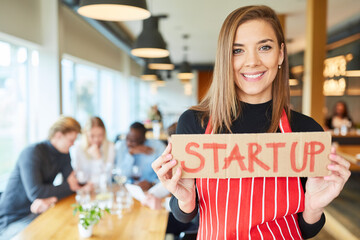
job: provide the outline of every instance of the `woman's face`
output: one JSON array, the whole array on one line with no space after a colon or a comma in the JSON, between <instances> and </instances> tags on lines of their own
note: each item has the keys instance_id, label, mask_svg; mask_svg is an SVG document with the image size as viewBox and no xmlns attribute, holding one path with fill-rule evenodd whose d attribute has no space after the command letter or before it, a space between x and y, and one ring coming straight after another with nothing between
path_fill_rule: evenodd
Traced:
<instances>
[{"instance_id":1,"label":"woman's face","mask_svg":"<svg viewBox=\"0 0 360 240\"><path fill-rule=\"evenodd\" d=\"M100 127L96 126L89 129L91 130L87 132L88 141L89 145L95 145L99 147L100 147L105 137L105 129L104 129Z\"/></svg>"},{"instance_id":2,"label":"woman's face","mask_svg":"<svg viewBox=\"0 0 360 240\"><path fill-rule=\"evenodd\" d=\"M278 69L278 65L282 64L284 56L282 43L280 50L275 33L270 24L262 20L250 20L240 25L237 30L233 46L233 68L237 89L237 93L241 101L254 104L268 101L272 99L272 83L276 76Z\"/></svg>"},{"instance_id":3,"label":"woman's face","mask_svg":"<svg viewBox=\"0 0 360 240\"><path fill-rule=\"evenodd\" d=\"M339 116L343 117L345 113L345 107L343 103L337 103L336 106L336 115Z\"/></svg>"}]
</instances>

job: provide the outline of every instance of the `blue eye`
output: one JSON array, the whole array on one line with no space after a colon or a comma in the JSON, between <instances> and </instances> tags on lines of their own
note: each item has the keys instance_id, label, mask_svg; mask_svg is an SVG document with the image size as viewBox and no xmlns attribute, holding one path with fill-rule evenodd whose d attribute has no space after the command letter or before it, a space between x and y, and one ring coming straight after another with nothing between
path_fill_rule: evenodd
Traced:
<instances>
[{"instance_id":1,"label":"blue eye","mask_svg":"<svg viewBox=\"0 0 360 240\"><path fill-rule=\"evenodd\" d=\"M272 49L272 47L268 45L266 45L261 47L260 46L260 50L264 51L268 51L268 50Z\"/></svg>"},{"instance_id":2,"label":"blue eye","mask_svg":"<svg viewBox=\"0 0 360 240\"><path fill-rule=\"evenodd\" d=\"M233 49L233 54L238 54L244 51L241 49Z\"/></svg>"}]
</instances>

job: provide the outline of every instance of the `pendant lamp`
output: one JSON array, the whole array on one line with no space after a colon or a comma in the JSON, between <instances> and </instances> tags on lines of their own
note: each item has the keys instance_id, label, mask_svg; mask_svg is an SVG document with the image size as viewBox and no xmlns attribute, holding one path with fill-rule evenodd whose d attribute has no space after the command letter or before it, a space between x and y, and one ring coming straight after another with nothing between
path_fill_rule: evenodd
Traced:
<instances>
[{"instance_id":1,"label":"pendant lamp","mask_svg":"<svg viewBox=\"0 0 360 240\"><path fill-rule=\"evenodd\" d=\"M188 49L187 46L184 46L184 61L181 63L178 75L177 76L180 80L184 81L192 79L194 76L194 74L192 72L191 66L187 60L187 53L186 53ZM185 34L183 35L184 41L190 36L186 34Z\"/></svg>"},{"instance_id":2,"label":"pendant lamp","mask_svg":"<svg viewBox=\"0 0 360 240\"><path fill-rule=\"evenodd\" d=\"M146 63L144 71L142 75L141 74L141 79L145 81L156 81L158 79L157 72L155 70L147 68L148 64Z\"/></svg>"},{"instance_id":3,"label":"pendant lamp","mask_svg":"<svg viewBox=\"0 0 360 240\"><path fill-rule=\"evenodd\" d=\"M149 65L147 66L151 69L160 70L173 70L175 66L171 62L170 57L166 57L164 58L153 58L149 60Z\"/></svg>"},{"instance_id":4,"label":"pendant lamp","mask_svg":"<svg viewBox=\"0 0 360 240\"><path fill-rule=\"evenodd\" d=\"M151 16L150 18L143 20L143 29L141 33L135 42L134 46L131 52L134 56L146 58L160 58L169 56L169 52L166 48L166 44L163 38L158 29L158 24L159 18L163 18L167 16Z\"/></svg>"},{"instance_id":5,"label":"pendant lamp","mask_svg":"<svg viewBox=\"0 0 360 240\"><path fill-rule=\"evenodd\" d=\"M185 59L180 66L179 72L177 76L180 80L186 80L184 81L192 79L194 77L194 73L193 75L192 70L190 65Z\"/></svg>"},{"instance_id":6,"label":"pendant lamp","mask_svg":"<svg viewBox=\"0 0 360 240\"><path fill-rule=\"evenodd\" d=\"M80 0L79 8L78 13L83 16L99 20L110 21L121 21L142 20L150 17L151 13L147 8L146 0Z\"/></svg>"},{"instance_id":7,"label":"pendant lamp","mask_svg":"<svg viewBox=\"0 0 360 240\"><path fill-rule=\"evenodd\" d=\"M157 80L154 82L156 83L158 87L162 87L166 85L166 81L162 79L162 77L159 73L157 76Z\"/></svg>"}]
</instances>

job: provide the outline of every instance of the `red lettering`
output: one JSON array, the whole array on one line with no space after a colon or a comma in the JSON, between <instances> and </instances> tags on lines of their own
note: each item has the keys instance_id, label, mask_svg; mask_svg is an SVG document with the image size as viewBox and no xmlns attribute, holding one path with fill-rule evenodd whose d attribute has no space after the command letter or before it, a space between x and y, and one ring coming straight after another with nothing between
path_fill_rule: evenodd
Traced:
<instances>
[{"instance_id":1,"label":"red lettering","mask_svg":"<svg viewBox=\"0 0 360 240\"><path fill-rule=\"evenodd\" d=\"M300 172L304 170L306 168L308 157L309 154L310 156L310 172L314 172L315 164L315 155L323 152L325 148L323 144L320 142L316 141L312 141L310 142L305 142L304 149L303 163L301 168L299 169L296 168L295 150L296 148L297 142L293 142L291 149L291 156L290 154L291 161L291 165L292 169L296 172ZM316 146L317 146L321 147L317 150L316 151Z\"/></svg>"},{"instance_id":2,"label":"red lettering","mask_svg":"<svg viewBox=\"0 0 360 240\"><path fill-rule=\"evenodd\" d=\"M267 171L271 168L268 166L256 157L256 155L257 155L261 152L262 148L258 143L249 143L248 146L248 154L249 166L248 168L249 172L254 172L254 162L255 162L261 167ZM254 152L253 147L256 147L256 149Z\"/></svg>"},{"instance_id":3,"label":"red lettering","mask_svg":"<svg viewBox=\"0 0 360 240\"><path fill-rule=\"evenodd\" d=\"M191 142L187 144L185 148L186 153L193 155L199 158L200 162L200 164L198 168L189 168L185 166L185 161L181 161L181 166L184 171L191 173L196 173L200 171L204 168L205 164L205 160L204 156L199 153L195 151L190 149L190 148L194 146L194 147L199 148L200 145L194 142Z\"/></svg>"},{"instance_id":4,"label":"red lettering","mask_svg":"<svg viewBox=\"0 0 360 240\"><path fill-rule=\"evenodd\" d=\"M293 142L291 148L290 158L291 162L291 168L292 168L294 172L299 172L303 171L306 167L307 163L307 156L306 158L304 154L303 163L300 169L299 170L296 166L296 157L295 155L296 151L296 147L298 143L299 142Z\"/></svg>"},{"instance_id":5,"label":"red lettering","mask_svg":"<svg viewBox=\"0 0 360 240\"><path fill-rule=\"evenodd\" d=\"M214 167L214 171L216 174L219 170L218 155L218 149L226 149L227 145L227 144L208 143L204 143L203 145L204 149L213 149L213 153Z\"/></svg>"},{"instance_id":6,"label":"red lettering","mask_svg":"<svg viewBox=\"0 0 360 240\"><path fill-rule=\"evenodd\" d=\"M304 159L306 158L307 160L307 156L310 155L310 172L312 172L314 171L315 163L315 155L323 152L325 148L323 144L320 142L316 141L312 141L310 142L306 142L304 148ZM321 147L317 150L316 151L316 146L317 146Z\"/></svg>"},{"instance_id":7,"label":"red lettering","mask_svg":"<svg viewBox=\"0 0 360 240\"><path fill-rule=\"evenodd\" d=\"M240 154L239 148L237 144L236 143L229 156L230 157L228 157L224 159L225 163L222 169L225 169L229 167L230 163L234 160L236 160L237 161L239 165L241 170L243 171L247 170L243 162L244 157Z\"/></svg>"},{"instance_id":8,"label":"red lettering","mask_svg":"<svg viewBox=\"0 0 360 240\"><path fill-rule=\"evenodd\" d=\"M273 172L278 172L278 148L283 147L285 147L285 143L268 143L265 145L269 148L273 148Z\"/></svg>"}]
</instances>

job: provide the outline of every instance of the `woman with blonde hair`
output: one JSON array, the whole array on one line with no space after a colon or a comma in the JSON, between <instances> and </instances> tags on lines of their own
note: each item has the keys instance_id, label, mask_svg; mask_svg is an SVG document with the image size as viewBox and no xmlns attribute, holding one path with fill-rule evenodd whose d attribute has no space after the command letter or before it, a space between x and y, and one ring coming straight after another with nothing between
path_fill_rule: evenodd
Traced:
<instances>
[{"instance_id":1,"label":"woman with blonde hair","mask_svg":"<svg viewBox=\"0 0 360 240\"><path fill-rule=\"evenodd\" d=\"M177 134L259 133L324 131L312 118L291 110L290 111L287 52L283 32L276 14L271 8L264 6L247 6L235 10L226 18L219 35L212 85L205 99L198 105L183 113L178 122ZM325 221L323 210L340 192L350 175L349 164L332 149L329 159L332 163L327 166L332 173L328 176L315 178L283 177L267 177L220 179L199 178L195 179L181 179L181 167L173 175L172 170L177 161L171 154L171 142L164 153L152 165L160 180L173 195L170 204L174 216L180 221L189 222L199 211L200 219L198 239L299 239L312 237L319 232Z\"/></svg>"},{"instance_id":2,"label":"woman with blonde hair","mask_svg":"<svg viewBox=\"0 0 360 240\"><path fill-rule=\"evenodd\" d=\"M72 164L75 170L79 182L84 183L88 181L92 182L96 187L105 188L115 159L114 144L107 140L105 126L100 117L90 117L82 131L81 141L75 143L75 144L71 151L72 160Z\"/></svg>"}]
</instances>

